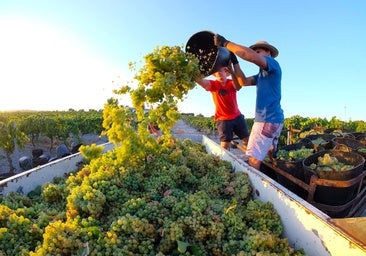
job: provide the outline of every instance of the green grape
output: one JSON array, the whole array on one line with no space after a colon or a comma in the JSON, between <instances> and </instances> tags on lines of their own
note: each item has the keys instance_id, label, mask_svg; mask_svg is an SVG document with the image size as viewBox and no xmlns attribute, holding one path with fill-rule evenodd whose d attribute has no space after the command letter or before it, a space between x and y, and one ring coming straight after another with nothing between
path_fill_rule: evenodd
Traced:
<instances>
[{"instance_id":1,"label":"green grape","mask_svg":"<svg viewBox=\"0 0 366 256\"><path fill-rule=\"evenodd\" d=\"M319 137L319 138L312 140L311 141L312 144L315 145L323 145L329 142L323 139L324 138Z\"/></svg>"},{"instance_id":2,"label":"green grape","mask_svg":"<svg viewBox=\"0 0 366 256\"><path fill-rule=\"evenodd\" d=\"M366 148L360 148L356 151L363 153L366 153Z\"/></svg>"},{"instance_id":3,"label":"green grape","mask_svg":"<svg viewBox=\"0 0 366 256\"><path fill-rule=\"evenodd\" d=\"M310 166L311 169L318 171L346 171L351 169L354 168L354 165L349 165L339 161L336 157L334 157L327 153L326 152L323 156L319 156L317 160L319 161L316 163L312 163Z\"/></svg>"},{"instance_id":4,"label":"green grape","mask_svg":"<svg viewBox=\"0 0 366 256\"><path fill-rule=\"evenodd\" d=\"M279 149L276 153L276 157L278 160L287 161L295 161L306 158L307 157L314 153L314 150L303 146L300 149L292 150Z\"/></svg>"}]
</instances>

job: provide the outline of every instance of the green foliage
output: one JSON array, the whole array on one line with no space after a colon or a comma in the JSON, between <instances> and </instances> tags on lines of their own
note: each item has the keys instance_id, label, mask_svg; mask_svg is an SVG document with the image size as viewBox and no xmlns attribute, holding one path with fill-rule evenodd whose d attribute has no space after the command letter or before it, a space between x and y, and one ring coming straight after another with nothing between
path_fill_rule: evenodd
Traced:
<instances>
[{"instance_id":1,"label":"green foliage","mask_svg":"<svg viewBox=\"0 0 366 256\"><path fill-rule=\"evenodd\" d=\"M40 114L34 113L36 114L31 114L22 118L19 125L19 129L29 136L33 146L34 148L37 141L38 141L39 137L41 134L43 126L42 117Z\"/></svg>"},{"instance_id":2,"label":"green foliage","mask_svg":"<svg viewBox=\"0 0 366 256\"><path fill-rule=\"evenodd\" d=\"M70 146L68 139L72 138L75 143L81 143L81 134L102 134L102 122L103 116L101 111L89 110L91 111L78 111L70 110L68 111L26 111L4 112L0 112L0 147L5 152L8 163L9 161L10 172L14 172L15 169L13 165L11 156L17 146L22 149L26 143L30 141L34 149L36 147L39 139L42 135L48 137L50 141L49 146L50 151L51 151L56 140L61 140L65 145Z\"/></svg>"},{"instance_id":3,"label":"green foliage","mask_svg":"<svg viewBox=\"0 0 366 256\"><path fill-rule=\"evenodd\" d=\"M193 127L199 131L203 132L207 134L213 134L217 132L216 122L215 121L213 117L209 118L205 117L201 115L193 116L195 115L189 115L181 114L181 119L185 121L191 125Z\"/></svg>"},{"instance_id":4,"label":"green foliage","mask_svg":"<svg viewBox=\"0 0 366 256\"><path fill-rule=\"evenodd\" d=\"M324 133L325 130L342 130L350 132L366 132L366 122L362 121L354 121L344 122L333 117L329 122L326 118L311 118L303 117L296 115L285 119L284 123L284 127L279 141L279 146L283 146L287 144L291 144L296 142L310 134ZM194 116L193 114L181 114L181 119L185 121L193 127L194 127L198 130L207 134L211 134L217 132L215 123L212 117L205 117L201 115ZM250 131L253 124L254 119L246 118L247 124ZM290 137L291 141L288 141L288 134L292 135Z\"/></svg>"},{"instance_id":5,"label":"green foliage","mask_svg":"<svg viewBox=\"0 0 366 256\"><path fill-rule=\"evenodd\" d=\"M207 134L216 134L217 130L216 123L213 117L206 117L200 114L195 116L194 114L188 114L182 113L181 115L181 119L185 121L190 125L199 131L204 133ZM249 131L254 122L254 118L246 118L247 125L249 129Z\"/></svg>"},{"instance_id":6,"label":"green foliage","mask_svg":"<svg viewBox=\"0 0 366 256\"><path fill-rule=\"evenodd\" d=\"M81 134L101 134L103 118L102 111L91 110L87 111L79 110L81 111L68 110L70 111L26 111L4 112L0 112L0 120L13 120L17 123L19 130L31 138L32 145L35 145L38 138L42 135L49 137L52 140L59 139L64 141L72 135L77 138Z\"/></svg>"},{"instance_id":7,"label":"green foliage","mask_svg":"<svg viewBox=\"0 0 366 256\"><path fill-rule=\"evenodd\" d=\"M88 164L92 159L98 158L102 153L104 149L105 148L101 145L97 145L94 143L90 145L81 145L79 149L80 153L82 154L85 159L85 160Z\"/></svg>"},{"instance_id":8,"label":"green foliage","mask_svg":"<svg viewBox=\"0 0 366 256\"><path fill-rule=\"evenodd\" d=\"M12 173L15 169L12 162L11 155L14 151L17 144L20 148L24 147L24 144L29 141L29 138L19 129L16 121L10 119L8 120L0 121L0 149L1 149L5 152L10 168L9 172Z\"/></svg>"}]
</instances>

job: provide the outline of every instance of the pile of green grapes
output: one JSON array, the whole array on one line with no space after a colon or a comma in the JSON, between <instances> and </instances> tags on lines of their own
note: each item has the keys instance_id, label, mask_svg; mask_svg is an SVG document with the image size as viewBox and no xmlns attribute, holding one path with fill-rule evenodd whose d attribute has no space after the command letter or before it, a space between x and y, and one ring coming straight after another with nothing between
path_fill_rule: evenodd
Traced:
<instances>
[{"instance_id":1,"label":"pile of green grapes","mask_svg":"<svg viewBox=\"0 0 366 256\"><path fill-rule=\"evenodd\" d=\"M317 171L347 171L352 169L356 166L344 163L338 160L337 158L326 153L324 156L319 156L318 158L318 162L316 163L312 163L310 166L311 169Z\"/></svg>"},{"instance_id":2,"label":"pile of green grapes","mask_svg":"<svg viewBox=\"0 0 366 256\"><path fill-rule=\"evenodd\" d=\"M187 140L174 140L169 147L163 146L140 145L140 150L145 153L137 156L123 145L92 160L79 171L66 178L59 178L53 183L47 183L27 196L14 193L1 199L0 214L0 239L1 255L303 255L303 253L290 247L287 239L281 237L282 231L281 221L272 204L258 201L252 198L252 190L247 174L242 172L232 172L231 164L205 152L203 145Z\"/></svg>"},{"instance_id":3,"label":"pile of green grapes","mask_svg":"<svg viewBox=\"0 0 366 256\"><path fill-rule=\"evenodd\" d=\"M364 153L366 153L366 148L358 148L357 152Z\"/></svg>"},{"instance_id":4,"label":"pile of green grapes","mask_svg":"<svg viewBox=\"0 0 366 256\"><path fill-rule=\"evenodd\" d=\"M196 60L192 60L178 47L163 47L146 56L146 64L136 77L140 82L137 89L123 87L118 93L129 92L133 97L136 111L119 105L117 100L111 100L105 105L103 125L110 141L116 145L114 149L102 154L99 147L83 148L83 154L87 160L80 170L66 177L58 178L52 183L44 184L27 195L11 193L0 199L0 255L83 255L160 255L304 255L303 250L294 249L282 235L282 226L280 218L271 203L254 200L248 175L243 172L234 172L230 163L215 156L207 154L203 145L187 139L179 140L169 133L177 118L176 103L192 86L193 79L198 70ZM163 131L162 137L156 138L148 133L145 124L155 120ZM143 106L145 102L154 102L158 107L148 113L144 113Z\"/></svg>"},{"instance_id":5,"label":"pile of green grapes","mask_svg":"<svg viewBox=\"0 0 366 256\"><path fill-rule=\"evenodd\" d=\"M310 148L307 148L304 146L299 149L290 150L280 149L276 152L276 159L283 161L297 161L305 158L309 156L314 153L314 149Z\"/></svg>"}]
</instances>

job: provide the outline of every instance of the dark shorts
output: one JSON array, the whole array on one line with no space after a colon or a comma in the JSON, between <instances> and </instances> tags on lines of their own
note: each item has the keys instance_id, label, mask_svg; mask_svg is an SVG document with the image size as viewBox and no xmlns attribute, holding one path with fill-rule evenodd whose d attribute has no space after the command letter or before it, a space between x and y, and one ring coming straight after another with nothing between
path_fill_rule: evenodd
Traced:
<instances>
[{"instance_id":1,"label":"dark shorts","mask_svg":"<svg viewBox=\"0 0 366 256\"><path fill-rule=\"evenodd\" d=\"M249 136L249 133L246 121L243 115L241 114L236 118L232 120L218 120L217 123L217 127L219 135L220 141L227 142L229 142L233 140L234 133L240 140Z\"/></svg>"}]
</instances>

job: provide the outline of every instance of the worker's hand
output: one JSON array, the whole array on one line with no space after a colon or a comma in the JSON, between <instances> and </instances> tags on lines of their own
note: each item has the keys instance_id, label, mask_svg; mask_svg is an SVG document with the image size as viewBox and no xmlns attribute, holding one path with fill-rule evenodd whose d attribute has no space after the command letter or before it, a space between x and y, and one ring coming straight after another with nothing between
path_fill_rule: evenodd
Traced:
<instances>
[{"instance_id":1,"label":"worker's hand","mask_svg":"<svg viewBox=\"0 0 366 256\"><path fill-rule=\"evenodd\" d=\"M234 69L233 71L232 65L228 65L225 70L226 73L227 71L227 75L233 75L234 73Z\"/></svg>"},{"instance_id":2,"label":"worker's hand","mask_svg":"<svg viewBox=\"0 0 366 256\"><path fill-rule=\"evenodd\" d=\"M230 52L230 58L233 65L238 64L238 60L236 56L233 52Z\"/></svg>"},{"instance_id":3,"label":"worker's hand","mask_svg":"<svg viewBox=\"0 0 366 256\"><path fill-rule=\"evenodd\" d=\"M218 34L215 34L214 37L214 42L215 46L219 46L226 47L226 45L230 42L227 40L222 36Z\"/></svg>"}]
</instances>

